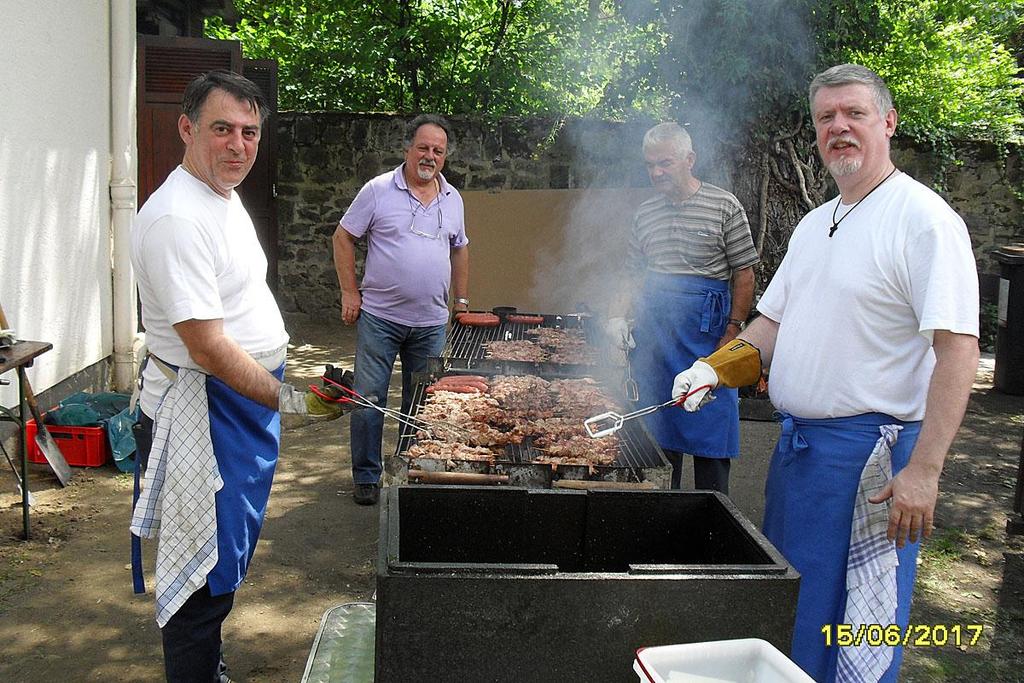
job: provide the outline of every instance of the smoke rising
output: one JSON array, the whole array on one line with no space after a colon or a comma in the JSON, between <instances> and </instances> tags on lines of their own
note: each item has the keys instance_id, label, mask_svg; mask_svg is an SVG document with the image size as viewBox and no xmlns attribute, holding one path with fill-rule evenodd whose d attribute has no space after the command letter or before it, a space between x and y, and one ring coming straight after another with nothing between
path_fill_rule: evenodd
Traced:
<instances>
[{"instance_id":1,"label":"smoke rising","mask_svg":"<svg viewBox=\"0 0 1024 683\"><path fill-rule=\"evenodd\" d=\"M661 21L667 38L663 49L648 58L674 109L664 118L677 121L689 129L697 159L694 176L740 195L736 188L740 166L761 153L764 140L753 134L767 112L780 110L781 93L804 93L813 73L815 50L805 3L780 0L702 0L687 2L624 0L619 5L624 16L636 22ZM586 125L565 127L561 142L572 150L573 168L577 170L574 187L581 188L564 229L562 249L539 257L533 290L536 299L564 309L566 302L586 304L597 313L605 313L610 302L626 293L625 263L633 210L652 193L640 146L644 131L658 121L640 120L630 124L601 128L606 139L596 139ZM798 105L806 107L806 96L801 96Z\"/></svg>"}]
</instances>

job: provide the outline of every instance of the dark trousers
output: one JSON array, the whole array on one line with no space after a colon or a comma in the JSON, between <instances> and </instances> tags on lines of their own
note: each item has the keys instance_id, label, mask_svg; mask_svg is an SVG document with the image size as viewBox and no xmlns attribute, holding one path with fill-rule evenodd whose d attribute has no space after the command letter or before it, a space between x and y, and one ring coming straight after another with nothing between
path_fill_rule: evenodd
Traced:
<instances>
[{"instance_id":1,"label":"dark trousers","mask_svg":"<svg viewBox=\"0 0 1024 683\"><path fill-rule=\"evenodd\" d=\"M695 490L712 490L720 492L725 495L729 495L729 475L731 462L731 458L708 458L697 456L691 456L693 460ZM671 489L681 489L682 464L686 454L665 449L664 452L672 467Z\"/></svg>"},{"instance_id":2,"label":"dark trousers","mask_svg":"<svg viewBox=\"0 0 1024 683\"><path fill-rule=\"evenodd\" d=\"M233 606L234 592L211 597L208 586L204 586L193 594L161 630L167 683L218 683L226 678L226 669L221 654L221 626Z\"/></svg>"},{"instance_id":3,"label":"dark trousers","mask_svg":"<svg viewBox=\"0 0 1024 683\"><path fill-rule=\"evenodd\" d=\"M141 464L143 472L148 465L148 459L152 445L154 423L153 419L140 410L138 419L132 428L133 435L136 445L136 456Z\"/></svg>"}]
</instances>

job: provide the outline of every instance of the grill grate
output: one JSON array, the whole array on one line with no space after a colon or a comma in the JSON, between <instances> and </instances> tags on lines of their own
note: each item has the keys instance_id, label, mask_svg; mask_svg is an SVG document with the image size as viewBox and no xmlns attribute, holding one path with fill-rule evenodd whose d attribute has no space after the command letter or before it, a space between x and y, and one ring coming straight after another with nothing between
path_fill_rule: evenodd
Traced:
<instances>
[{"instance_id":1,"label":"grill grate","mask_svg":"<svg viewBox=\"0 0 1024 683\"><path fill-rule=\"evenodd\" d=\"M666 462L639 419L625 423L616 434L619 440L619 454L611 465L595 465L591 467L598 472L617 473L624 476L626 480L643 481L647 478L643 475L645 470L666 467ZM549 464L532 462L543 453L531 446L531 438L526 438L522 444L509 444L497 455L496 466L518 466L550 468ZM402 423L395 455L402 456L416 441L415 430ZM417 415L425 403L427 395L426 388L432 381L424 380L416 383L412 398L412 415ZM582 467L577 465L566 465L559 468Z\"/></svg>"},{"instance_id":2,"label":"grill grate","mask_svg":"<svg viewBox=\"0 0 1024 683\"><path fill-rule=\"evenodd\" d=\"M538 327L570 329L581 329L588 344L597 350L596 364L519 361L487 358L485 344L494 341L508 341L533 340L527 332L539 326L510 322L504 319L497 327L481 327L465 326L454 320L440 360L444 368L468 369L472 368L508 374L532 374L548 376L568 375L573 376L593 375L598 368L611 366L609 352L600 333L591 322L590 316L586 314L527 314L543 316L545 322Z\"/></svg>"}]
</instances>

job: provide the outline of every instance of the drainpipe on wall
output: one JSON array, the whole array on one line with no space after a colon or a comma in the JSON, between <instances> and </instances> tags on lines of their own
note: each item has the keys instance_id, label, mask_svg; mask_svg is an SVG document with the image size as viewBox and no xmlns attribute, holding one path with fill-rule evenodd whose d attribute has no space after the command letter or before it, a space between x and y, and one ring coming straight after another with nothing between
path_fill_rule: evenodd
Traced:
<instances>
[{"instance_id":1,"label":"drainpipe on wall","mask_svg":"<svg viewBox=\"0 0 1024 683\"><path fill-rule=\"evenodd\" d=\"M110 65L111 103L111 164L110 191L112 215L113 355L113 387L115 391L130 392L135 374L135 345L137 333L137 309L134 277L129 258L130 230L136 211L137 195L136 178L137 168L136 125L136 2L123 0L109 0L111 46Z\"/></svg>"}]
</instances>

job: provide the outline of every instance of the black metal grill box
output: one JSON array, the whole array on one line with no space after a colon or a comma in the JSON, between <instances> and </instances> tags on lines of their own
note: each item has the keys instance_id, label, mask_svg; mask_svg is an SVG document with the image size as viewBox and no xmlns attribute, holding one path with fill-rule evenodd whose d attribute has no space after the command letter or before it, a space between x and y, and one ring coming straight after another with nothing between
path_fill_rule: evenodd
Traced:
<instances>
[{"instance_id":1,"label":"black metal grill box","mask_svg":"<svg viewBox=\"0 0 1024 683\"><path fill-rule=\"evenodd\" d=\"M534 489L510 487L418 485L389 487L382 498L377 576L376 683L403 681L634 681L631 665L637 647L749 637L762 638L788 654L799 586L799 575L726 497L714 492Z\"/></svg>"}]
</instances>

